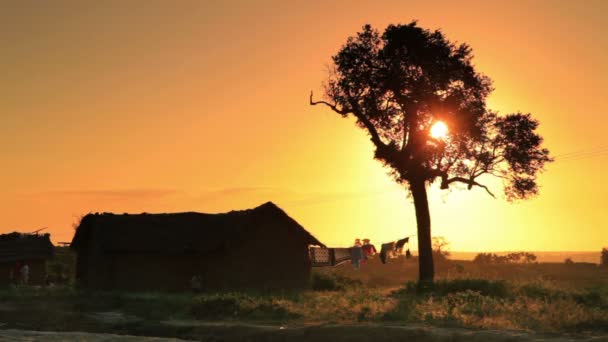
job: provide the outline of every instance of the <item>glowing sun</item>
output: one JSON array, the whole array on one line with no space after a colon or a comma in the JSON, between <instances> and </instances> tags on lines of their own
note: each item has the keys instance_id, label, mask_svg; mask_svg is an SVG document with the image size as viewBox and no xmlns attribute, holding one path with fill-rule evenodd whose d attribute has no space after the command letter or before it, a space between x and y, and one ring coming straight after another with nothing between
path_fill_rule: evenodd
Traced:
<instances>
[{"instance_id":1,"label":"glowing sun","mask_svg":"<svg viewBox=\"0 0 608 342\"><path fill-rule=\"evenodd\" d=\"M445 123L441 121L436 121L438 122L434 123L430 130L430 133L433 138L438 139L442 139L446 137L448 132L448 128L446 124Z\"/></svg>"}]
</instances>

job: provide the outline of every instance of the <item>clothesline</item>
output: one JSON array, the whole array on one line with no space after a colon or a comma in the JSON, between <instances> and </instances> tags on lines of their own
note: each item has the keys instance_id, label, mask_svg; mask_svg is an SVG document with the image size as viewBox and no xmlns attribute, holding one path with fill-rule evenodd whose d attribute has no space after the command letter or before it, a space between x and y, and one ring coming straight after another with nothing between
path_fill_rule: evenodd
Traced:
<instances>
[{"instance_id":1,"label":"clothesline","mask_svg":"<svg viewBox=\"0 0 608 342\"><path fill-rule=\"evenodd\" d=\"M359 268L359 260L368 258L366 257L377 252L372 243L350 247L313 247L309 248L309 255L312 267L336 266L351 260L355 268ZM414 234L401 239L381 244L380 258L383 264L390 258L394 258L401 253L405 244L409 244L409 237L417 236ZM411 255L408 247L406 254L407 258ZM371 249L367 248L364 254L361 249L371 246ZM368 252L373 249L373 252Z\"/></svg>"},{"instance_id":2,"label":"clothesline","mask_svg":"<svg viewBox=\"0 0 608 342\"><path fill-rule=\"evenodd\" d=\"M342 243L327 243L326 246L335 246L332 248L349 248L353 246L351 245L345 245ZM412 235L407 236L404 238L410 238L418 236L416 235L418 234L414 234ZM370 239L370 241L374 241L372 240ZM381 243L380 245L382 245Z\"/></svg>"}]
</instances>

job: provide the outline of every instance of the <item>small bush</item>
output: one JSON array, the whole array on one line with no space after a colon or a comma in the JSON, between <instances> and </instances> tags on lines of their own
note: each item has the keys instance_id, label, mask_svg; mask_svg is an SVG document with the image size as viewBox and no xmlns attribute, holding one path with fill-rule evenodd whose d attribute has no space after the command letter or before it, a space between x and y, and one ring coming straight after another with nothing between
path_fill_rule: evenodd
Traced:
<instances>
[{"instance_id":1,"label":"small bush","mask_svg":"<svg viewBox=\"0 0 608 342\"><path fill-rule=\"evenodd\" d=\"M311 282L312 282L311 286L314 291L342 291L351 288L356 288L362 286L362 282L359 280L349 278L344 276L338 275L315 272L312 276Z\"/></svg>"},{"instance_id":2,"label":"small bush","mask_svg":"<svg viewBox=\"0 0 608 342\"><path fill-rule=\"evenodd\" d=\"M283 302L272 297L259 297L251 296L241 293L226 293L222 294L202 295L194 298L190 308L190 312L196 319L219 319L238 318L261 319L285 319L298 317L299 316L281 305Z\"/></svg>"},{"instance_id":3,"label":"small bush","mask_svg":"<svg viewBox=\"0 0 608 342\"><path fill-rule=\"evenodd\" d=\"M508 294L508 287L504 281L496 281L481 279L456 279L452 280L441 280L429 284L414 282L409 282L406 284L405 291L412 294L432 294L440 296L444 296L453 293L469 291L477 292L483 296L500 297L506 297Z\"/></svg>"},{"instance_id":4,"label":"small bush","mask_svg":"<svg viewBox=\"0 0 608 342\"><path fill-rule=\"evenodd\" d=\"M397 321L406 322L411 320L415 313L416 303L415 298L411 296L407 295L397 296L397 302L393 309L388 311L383 314L382 319L388 321Z\"/></svg>"},{"instance_id":5,"label":"small bush","mask_svg":"<svg viewBox=\"0 0 608 342\"><path fill-rule=\"evenodd\" d=\"M601 252L600 261L600 266L607 267L608 269L608 248L603 248Z\"/></svg>"},{"instance_id":6,"label":"small bush","mask_svg":"<svg viewBox=\"0 0 608 342\"><path fill-rule=\"evenodd\" d=\"M372 312L371 308L367 306L363 306L360 310L357 315L357 320L361 322L362 321L366 321L371 319L372 317Z\"/></svg>"},{"instance_id":7,"label":"small bush","mask_svg":"<svg viewBox=\"0 0 608 342\"><path fill-rule=\"evenodd\" d=\"M578 303L585 306L590 307L594 307L599 308L604 310L608 310L608 287L604 286L605 287L599 287L587 289L581 293L576 293L572 295L573 299Z\"/></svg>"},{"instance_id":8,"label":"small bush","mask_svg":"<svg viewBox=\"0 0 608 342\"><path fill-rule=\"evenodd\" d=\"M554 290L538 284L525 284L518 289L519 294L525 297L533 299L544 300L551 300L562 299L567 296L563 291Z\"/></svg>"},{"instance_id":9,"label":"small bush","mask_svg":"<svg viewBox=\"0 0 608 342\"><path fill-rule=\"evenodd\" d=\"M297 314L292 312L280 304L273 301L268 302L263 302L250 307L247 313L249 318L264 319L282 320L285 319L296 318L301 316Z\"/></svg>"},{"instance_id":10,"label":"small bush","mask_svg":"<svg viewBox=\"0 0 608 342\"><path fill-rule=\"evenodd\" d=\"M239 299L236 295L228 294L215 294L217 295L195 297L191 306L191 310L190 311L193 316L198 319L205 318L213 318L232 317L237 316L241 308Z\"/></svg>"},{"instance_id":11,"label":"small bush","mask_svg":"<svg viewBox=\"0 0 608 342\"><path fill-rule=\"evenodd\" d=\"M513 253L510 253L504 256L500 256L494 253L481 253L477 254L473 260L474 263L481 264L506 264L527 263L525 264L533 263L537 261L537 257L535 254L527 252L517 252Z\"/></svg>"},{"instance_id":12,"label":"small bush","mask_svg":"<svg viewBox=\"0 0 608 342\"><path fill-rule=\"evenodd\" d=\"M446 296L446 300L448 307L448 311L451 315L455 315L457 313L479 317L491 316L492 314L501 303L494 298L493 297L485 296L475 291L467 290L462 292L452 293Z\"/></svg>"}]
</instances>

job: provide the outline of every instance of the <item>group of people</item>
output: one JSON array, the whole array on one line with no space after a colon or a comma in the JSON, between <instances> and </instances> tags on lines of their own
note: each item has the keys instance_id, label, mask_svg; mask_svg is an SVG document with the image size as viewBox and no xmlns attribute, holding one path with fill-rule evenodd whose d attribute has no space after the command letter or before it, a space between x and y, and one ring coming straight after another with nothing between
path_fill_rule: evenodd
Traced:
<instances>
[{"instance_id":1,"label":"group of people","mask_svg":"<svg viewBox=\"0 0 608 342\"><path fill-rule=\"evenodd\" d=\"M24 262L17 261L14 266L9 272L9 279L12 284L19 285L28 285L30 272L30 268L28 264Z\"/></svg>"},{"instance_id":2,"label":"group of people","mask_svg":"<svg viewBox=\"0 0 608 342\"><path fill-rule=\"evenodd\" d=\"M356 270L361 267L361 263L366 263L367 259L371 257L377 253L377 251L374 245L370 243L370 239L363 239L361 244L361 239L357 238L354 243L353 247L351 247L351 262Z\"/></svg>"}]
</instances>

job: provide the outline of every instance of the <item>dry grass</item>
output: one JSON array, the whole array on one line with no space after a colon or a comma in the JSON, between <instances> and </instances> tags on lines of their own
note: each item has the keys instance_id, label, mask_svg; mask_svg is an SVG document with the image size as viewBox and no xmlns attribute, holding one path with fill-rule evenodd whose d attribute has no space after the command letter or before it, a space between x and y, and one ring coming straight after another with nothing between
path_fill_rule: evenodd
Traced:
<instances>
[{"instance_id":1,"label":"dry grass","mask_svg":"<svg viewBox=\"0 0 608 342\"><path fill-rule=\"evenodd\" d=\"M608 273L607 268L603 268L594 264L584 263L565 264L561 263L506 264L492 265L476 264L471 261L454 260L456 261L436 262L436 279L472 279L505 280L515 283L521 283L540 282L551 286L555 285L564 288L578 289L587 287L604 285L608 284ZM403 286L406 282L417 280L418 270L417 259L400 258L389 260L388 264L382 264L378 258L371 259L358 270L353 269L348 263L332 268L324 268L314 269L318 273L335 275L361 281L367 287L385 288L389 287L393 288Z\"/></svg>"},{"instance_id":2,"label":"dry grass","mask_svg":"<svg viewBox=\"0 0 608 342\"><path fill-rule=\"evenodd\" d=\"M227 293L179 294L155 293L79 292L69 287L50 289L15 289L0 291L0 321L11 327L53 330L114 331L145 334L178 334L158 328L158 322L171 319L213 321L257 322L299 325L334 323L364 323L400 325L418 324L446 327L505 329L557 333L608 333L608 269L585 264L476 265L470 262L445 262L437 265L437 280L433 286L421 287L416 284L417 266L414 260L396 259L383 266L376 258L356 271L349 265L315 270L314 287L317 291L274 293ZM109 326L90 318L100 312L119 312L138 320L126 322L116 322Z\"/></svg>"}]
</instances>

